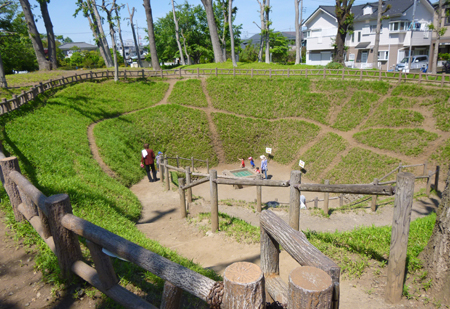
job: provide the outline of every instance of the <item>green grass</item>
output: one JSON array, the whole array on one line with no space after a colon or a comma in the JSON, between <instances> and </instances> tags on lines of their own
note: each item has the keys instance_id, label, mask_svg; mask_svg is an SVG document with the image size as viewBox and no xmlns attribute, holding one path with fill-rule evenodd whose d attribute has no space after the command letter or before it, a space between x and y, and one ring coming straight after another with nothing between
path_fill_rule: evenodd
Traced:
<instances>
[{"instance_id":1,"label":"green grass","mask_svg":"<svg viewBox=\"0 0 450 309\"><path fill-rule=\"evenodd\" d=\"M448 169L450 162L450 139L447 139L443 144L439 146L439 147L431 156L431 160L435 162L436 164L441 166L441 170L445 173Z\"/></svg>"},{"instance_id":2,"label":"green grass","mask_svg":"<svg viewBox=\"0 0 450 309\"><path fill-rule=\"evenodd\" d=\"M352 90L367 91L371 91L381 95L387 94L390 88L391 87L389 83L378 81L367 81L345 80L323 80L319 81L314 81L315 85L316 91L322 92L337 91L342 91L348 94L348 92Z\"/></svg>"},{"instance_id":3,"label":"green grass","mask_svg":"<svg viewBox=\"0 0 450 309\"><path fill-rule=\"evenodd\" d=\"M259 119L240 118L236 116L219 113L213 113L213 120L217 127L217 130L224 149L227 163L237 162L237 157L247 157L252 156L256 158L265 153L265 147L272 147L273 160L282 164L290 163L296 156L300 147L315 138L320 130L318 126L304 121L296 120L284 120L270 121Z\"/></svg>"},{"instance_id":4,"label":"green grass","mask_svg":"<svg viewBox=\"0 0 450 309\"><path fill-rule=\"evenodd\" d=\"M353 136L356 140L362 143L376 148L389 150L398 153L404 154L408 156L417 156L423 153L423 152L428 145L428 142L436 140L439 134L428 132L422 129L368 129L368 130L356 133Z\"/></svg>"},{"instance_id":5,"label":"green grass","mask_svg":"<svg viewBox=\"0 0 450 309\"><path fill-rule=\"evenodd\" d=\"M179 156L186 158L193 157L204 160L208 158L211 165L217 164L217 158L212 145L207 118L204 112L176 105L164 105L126 115L99 123L94 130L97 145L104 161L118 176L121 183L127 186L137 182L145 176L145 170L139 166L143 144L148 142L155 153L161 151L169 157Z\"/></svg>"},{"instance_id":6,"label":"green grass","mask_svg":"<svg viewBox=\"0 0 450 309\"><path fill-rule=\"evenodd\" d=\"M312 180L319 181L320 179L318 178L325 168L329 166L334 158L341 152L345 150L348 145L348 142L338 135L330 132L323 137L303 154L299 157L306 163L307 178ZM299 169L298 163L296 162L293 167L295 169Z\"/></svg>"},{"instance_id":7,"label":"green grass","mask_svg":"<svg viewBox=\"0 0 450 309\"><path fill-rule=\"evenodd\" d=\"M433 115L436 119L436 127L441 130L446 132L450 132L450 104L447 99L445 100L444 100L440 103L433 106L434 110L433 111Z\"/></svg>"},{"instance_id":8,"label":"green grass","mask_svg":"<svg viewBox=\"0 0 450 309\"><path fill-rule=\"evenodd\" d=\"M268 64L264 63L252 62L254 63L237 62L237 69L279 69L302 69L309 68L307 69L322 68L324 67L320 66L314 66L302 64L300 65L287 65L272 63ZM179 66L176 68L187 69L198 69L196 68L205 69L215 69L216 67L220 69L233 69L233 65L231 61L226 61L228 62L216 63L197 64L191 65Z\"/></svg>"},{"instance_id":9,"label":"green grass","mask_svg":"<svg viewBox=\"0 0 450 309\"><path fill-rule=\"evenodd\" d=\"M151 106L163 98L168 84L158 83L118 83L108 82L103 84L85 83L66 88L50 99L45 107L33 110L31 107L0 117L0 121L5 124L2 139L5 150L13 155L18 157L22 173L47 196L62 193L68 193L72 204L74 214L117 234L173 261L215 279L219 278L213 271L204 269L191 261L162 246L157 242L148 238L136 228L135 221L140 217L141 206L135 195L127 188L104 173L92 156L87 138L87 126L96 121L134 110ZM144 278L162 287L162 281L155 276L127 263L119 263L115 269L123 284ZM39 258L47 259L40 252ZM133 164L139 165L139 161Z\"/></svg>"},{"instance_id":10,"label":"green grass","mask_svg":"<svg viewBox=\"0 0 450 309\"><path fill-rule=\"evenodd\" d=\"M310 80L303 78L290 79L284 78L260 78L240 77L233 78L227 77L210 77L207 81L207 89L215 108L243 115L269 119L284 117L301 117L317 121L322 123L326 123L330 105L327 95L323 94L309 92L310 88Z\"/></svg>"},{"instance_id":11,"label":"green grass","mask_svg":"<svg viewBox=\"0 0 450 309\"><path fill-rule=\"evenodd\" d=\"M342 161L337 164L332 170L327 173L326 179L330 179L330 183L352 184L365 183L369 183L375 179L373 178L380 178L395 168L400 162L400 160L395 158L384 155L380 155L365 149L357 148L353 148L346 156L342 157Z\"/></svg>"},{"instance_id":12,"label":"green grass","mask_svg":"<svg viewBox=\"0 0 450 309\"><path fill-rule=\"evenodd\" d=\"M343 107L341 111L338 115L336 120L332 127L338 129L342 131L348 131L355 128L358 125L368 116L369 112L374 104L380 98L377 94L366 92L360 91L356 91L353 95L349 102Z\"/></svg>"},{"instance_id":13,"label":"green grass","mask_svg":"<svg viewBox=\"0 0 450 309\"><path fill-rule=\"evenodd\" d=\"M173 90L169 97L168 102L183 105L195 106L200 107L206 107L208 106L205 95L202 90L201 81L196 79L191 79L184 81L178 81L175 85Z\"/></svg>"},{"instance_id":14,"label":"green grass","mask_svg":"<svg viewBox=\"0 0 450 309\"><path fill-rule=\"evenodd\" d=\"M12 96L14 95L19 95L23 92L21 91L28 91L30 87L19 87L17 88L0 88L0 98L5 98L8 100L14 97Z\"/></svg>"},{"instance_id":15,"label":"green grass","mask_svg":"<svg viewBox=\"0 0 450 309\"><path fill-rule=\"evenodd\" d=\"M398 95L406 97L422 97L426 98L433 97L446 97L448 98L450 94L449 90L432 87L425 87L412 84L403 84L396 87L391 93L392 96L398 96Z\"/></svg>"}]
</instances>

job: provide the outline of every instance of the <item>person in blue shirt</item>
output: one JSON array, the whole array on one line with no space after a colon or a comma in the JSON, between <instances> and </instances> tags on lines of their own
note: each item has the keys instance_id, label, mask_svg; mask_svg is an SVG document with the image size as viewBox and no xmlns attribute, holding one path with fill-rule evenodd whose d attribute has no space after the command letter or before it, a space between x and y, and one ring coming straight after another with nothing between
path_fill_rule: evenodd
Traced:
<instances>
[{"instance_id":1,"label":"person in blue shirt","mask_svg":"<svg viewBox=\"0 0 450 309\"><path fill-rule=\"evenodd\" d=\"M260 156L260 157L262 161L261 162L261 173L265 174L264 175L264 178L267 179L268 179L267 176L267 171L268 169L267 164L267 160L265 156L263 155Z\"/></svg>"},{"instance_id":2,"label":"person in blue shirt","mask_svg":"<svg viewBox=\"0 0 450 309\"><path fill-rule=\"evenodd\" d=\"M255 164L253 159L254 158L250 157L247 159L249 160L251 165L253 169L255 168Z\"/></svg>"}]
</instances>

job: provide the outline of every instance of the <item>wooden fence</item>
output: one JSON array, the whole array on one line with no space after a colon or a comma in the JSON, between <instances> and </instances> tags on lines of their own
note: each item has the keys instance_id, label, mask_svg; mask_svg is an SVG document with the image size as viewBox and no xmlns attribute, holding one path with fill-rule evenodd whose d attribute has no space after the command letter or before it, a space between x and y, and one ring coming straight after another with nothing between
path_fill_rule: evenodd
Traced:
<instances>
[{"instance_id":1,"label":"wooden fence","mask_svg":"<svg viewBox=\"0 0 450 309\"><path fill-rule=\"evenodd\" d=\"M184 69L162 70L157 71L151 70L123 70L119 71L119 78L139 78L162 77L188 77L213 76L225 75L258 77L262 76L269 77L291 77L322 78L361 80L386 80L402 82L425 83L438 84L441 88L445 85L450 85L450 75L443 74L417 73L392 72L372 70L336 69L237 69L220 69L216 68L210 69L197 68L195 69ZM41 82L29 90L18 95L13 95L13 98L8 100L4 98L0 104L0 115L10 112L35 99L37 95L51 89L79 82L88 81L96 79L114 79L114 71L104 70L106 71L91 71L58 79Z\"/></svg>"}]
</instances>

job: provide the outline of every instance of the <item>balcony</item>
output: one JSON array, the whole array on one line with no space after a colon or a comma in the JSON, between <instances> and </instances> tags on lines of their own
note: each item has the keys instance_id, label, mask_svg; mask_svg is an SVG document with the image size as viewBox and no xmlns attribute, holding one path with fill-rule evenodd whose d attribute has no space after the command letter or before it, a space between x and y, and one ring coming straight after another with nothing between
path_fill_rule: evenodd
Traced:
<instances>
[{"instance_id":1,"label":"balcony","mask_svg":"<svg viewBox=\"0 0 450 309\"><path fill-rule=\"evenodd\" d=\"M411 37L411 33L409 30L404 37L403 45L404 47L415 46L429 46L431 42L431 39L432 35L431 31L413 31L412 34L412 39Z\"/></svg>"}]
</instances>

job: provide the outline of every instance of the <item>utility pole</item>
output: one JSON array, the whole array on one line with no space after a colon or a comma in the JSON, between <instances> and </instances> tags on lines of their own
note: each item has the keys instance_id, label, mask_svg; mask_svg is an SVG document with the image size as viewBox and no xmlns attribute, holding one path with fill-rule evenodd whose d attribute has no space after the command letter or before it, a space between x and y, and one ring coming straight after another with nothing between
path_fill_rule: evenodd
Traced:
<instances>
[{"instance_id":1,"label":"utility pole","mask_svg":"<svg viewBox=\"0 0 450 309\"><path fill-rule=\"evenodd\" d=\"M411 33L410 40L409 52L408 65L408 73L410 72L411 68L412 54L411 56L412 50L412 46L413 32L415 16L416 9L416 5L417 1L415 0L414 0L413 11L412 19L410 29Z\"/></svg>"}]
</instances>

